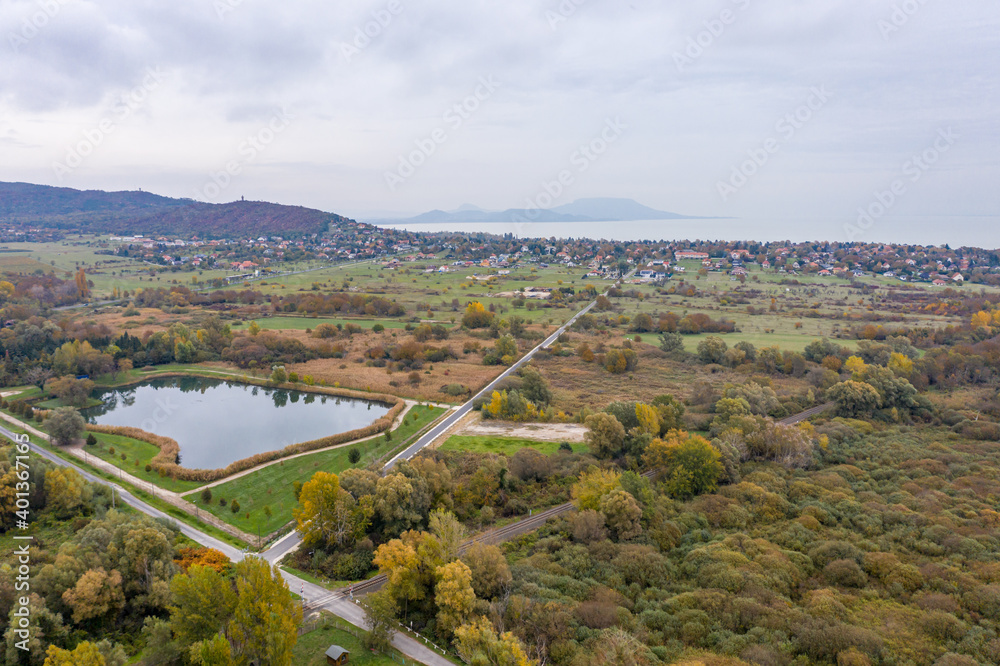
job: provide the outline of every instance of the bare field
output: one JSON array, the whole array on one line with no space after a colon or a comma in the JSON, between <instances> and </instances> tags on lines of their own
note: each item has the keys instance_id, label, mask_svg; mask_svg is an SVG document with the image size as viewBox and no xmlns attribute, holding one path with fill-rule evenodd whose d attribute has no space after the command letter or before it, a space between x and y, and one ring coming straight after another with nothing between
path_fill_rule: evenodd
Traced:
<instances>
[{"instance_id":1,"label":"bare field","mask_svg":"<svg viewBox=\"0 0 1000 666\"><path fill-rule=\"evenodd\" d=\"M465 422L451 434L469 436L514 438L554 442L584 442L587 429L584 425L568 423L517 423L501 421L484 421L479 413L474 413L469 421Z\"/></svg>"}]
</instances>

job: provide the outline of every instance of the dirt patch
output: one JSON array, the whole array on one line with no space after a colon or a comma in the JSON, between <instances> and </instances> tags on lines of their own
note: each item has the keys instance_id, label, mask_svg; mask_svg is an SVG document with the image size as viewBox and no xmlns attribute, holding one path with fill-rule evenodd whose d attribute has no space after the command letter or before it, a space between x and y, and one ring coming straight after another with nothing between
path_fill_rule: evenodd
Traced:
<instances>
[{"instance_id":1,"label":"dirt patch","mask_svg":"<svg viewBox=\"0 0 1000 666\"><path fill-rule=\"evenodd\" d=\"M483 421L479 414L474 414L475 418L468 420L450 434L473 436L505 437L554 442L583 442L588 428L580 424L562 423L513 423L498 421Z\"/></svg>"}]
</instances>

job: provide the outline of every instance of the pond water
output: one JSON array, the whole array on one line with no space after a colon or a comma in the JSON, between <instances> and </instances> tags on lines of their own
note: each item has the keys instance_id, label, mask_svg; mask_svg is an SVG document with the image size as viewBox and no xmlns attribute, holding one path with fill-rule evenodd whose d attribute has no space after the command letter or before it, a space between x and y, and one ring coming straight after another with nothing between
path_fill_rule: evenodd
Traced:
<instances>
[{"instance_id":1,"label":"pond water","mask_svg":"<svg viewBox=\"0 0 1000 666\"><path fill-rule=\"evenodd\" d=\"M212 469L224 467L235 461L260 453L280 449L286 446L364 427L388 413L390 406L380 403L196 377L157 378L123 388L100 390L93 395L104 404L81 411L89 423L135 427L176 440L180 446L182 466L194 469Z\"/></svg>"}]
</instances>

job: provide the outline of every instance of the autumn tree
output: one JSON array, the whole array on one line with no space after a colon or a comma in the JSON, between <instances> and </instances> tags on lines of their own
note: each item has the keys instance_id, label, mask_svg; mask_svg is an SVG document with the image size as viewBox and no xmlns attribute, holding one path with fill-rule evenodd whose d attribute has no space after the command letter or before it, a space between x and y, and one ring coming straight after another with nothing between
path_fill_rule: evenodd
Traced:
<instances>
[{"instance_id":1,"label":"autumn tree","mask_svg":"<svg viewBox=\"0 0 1000 666\"><path fill-rule=\"evenodd\" d=\"M851 380L835 384L827 392L827 397L837 403L839 415L850 417L861 417L869 415L878 407L881 401L881 397L877 389L867 383Z\"/></svg>"},{"instance_id":2,"label":"autumn tree","mask_svg":"<svg viewBox=\"0 0 1000 666\"><path fill-rule=\"evenodd\" d=\"M56 515L65 518L75 515L81 507L92 499L92 490L83 477L72 468L54 468L46 471L45 476L45 485L48 506L52 508Z\"/></svg>"},{"instance_id":3,"label":"autumn tree","mask_svg":"<svg viewBox=\"0 0 1000 666\"><path fill-rule=\"evenodd\" d=\"M246 557L234 566L238 601L226 632L232 646L233 663L239 666L246 666L250 664L266 664L274 666L289 666L292 662L292 650L298 638L298 629L302 619L301 605L294 601L286 583L277 567L273 567L266 561L257 557Z\"/></svg>"},{"instance_id":4,"label":"autumn tree","mask_svg":"<svg viewBox=\"0 0 1000 666\"><path fill-rule=\"evenodd\" d=\"M210 639L219 632L232 617L236 604L236 594L230 582L215 569L205 566L196 565L191 567L187 574L180 574L171 579L170 588L174 601L170 609L170 626L176 641L184 648L204 640Z\"/></svg>"},{"instance_id":5,"label":"autumn tree","mask_svg":"<svg viewBox=\"0 0 1000 666\"><path fill-rule=\"evenodd\" d=\"M601 501L605 495L620 487L619 481L620 475L617 471L600 469L592 466L589 470L580 475L579 480L571 487L571 495L578 509L583 510L590 509L599 510Z\"/></svg>"},{"instance_id":6,"label":"autumn tree","mask_svg":"<svg viewBox=\"0 0 1000 666\"><path fill-rule=\"evenodd\" d=\"M488 311L482 303L478 302L470 302L467 306L461 321L462 326L471 329L484 328L490 326L494 318L494 314Z\"/></svg>"},{"instance_id":7,"label":"autumn tree","mask_svg":"<svg viewBox=\"0 0 1000 666\"><path fill-rule=\"evenodd\" d=\"M585 438L593 455L599 458L612 458L620 454L624 445L626 432L624 427L612 414L598 413L587 417L585 423L588 428Z\"/></svg>"},{"instance_id":8,"label":"autumn tree","mask_svg":"<svg viewBox=\"0 0 1000 666\"><path fill-rule=\"evenodd\" d=\"M679 431L671 431L664 439L656 439L650 444L644 457L644 461L648 467L660 470L660 476L666 479L668 491L676 497L686 497L714 491L725 470L721 460L721 453L702 437Z\"/></svg>"},{"instance_id":9,"label":"autumn tree","mask_svg":"<svg viewBox=\"0 0 1000 666\"><path fill-rule=\"evenodd\" d=\"M702 363L709 364L721 364L724 360L728 346L724 340L717 336L708 336L699 343L697 349L698 358Z\"/></svg>"},{"instance_id":10,"label":"autumn tree","mask_svg":"<svg viewBox=\"0 0 1000 666\"><path fill-rule=\"evenodd\" d=\"M472 575L472 584L476 597L483 599L491 599L500 594L512 581L512 575L506 559L502 552L497 546L476 541L461 555L461 561L467 565Z\"/></svg>"},{"instance_id":11,"label":"autumn tree","mask_svg":"<svg viewBox=\"0 0 1000 666\"><path fill-rule=\"evenodd\" d=\"M495 666L532 666L533 662L527 656L522 645L516 636L510 632L498 635L489 621L484 616L455 629L455 647L460 657L468 664Z\"/></svg>"},{"instance_id":12,"label":"autumn tree","mask_svg":"<svg viewBox=\"0 0 1000 666\"><path fill-rule=\"evenodd\" d=\"M55 395L64 402L75 407L82 407L86 405L89 399L91 392L95 386L94 382L88 379L77 379L71 376L65 376L49 381L46 388L51 393Z\"/></svg>"},{"instance_id":13,"label":"autumn tree","mask_svg":"<svg viewBox=\"0 0 1000 666\"><path fill-rule=\"evenodd\" d=\"M106 666L106 661L96 645L87 641L83 641L77 645L75 649L71 651L60 648L55 645L50 645L47 651L44 666Z\"/></svg>"},{"instance_id":14,"label":"autumn tree","mask_svg":"<svg viewBox=\"0 0 1000 666\"><path fill-rule=\"evenodd\" d=\"M122 587L122 575L114 569L110 573L99 567L88 571L79 579L74 587L65 591L62 596L63 601L73 610L72 618L75 623L80 623L93 618L101 618L118 613L124 608L125 599Z\"/></svg>"},{"instance_id":15,"label":"autumn tree","mask_svg":"<svg viewBox=\"0 0 1000 666\"><path fill-rule=\"evenodd\" d=\"M607 526L616 540L627 540L637 537L642 531L640 520L643 511L633 496L624 490L616 489L601 498L599 505L600 512L604 514Z\"/></svg>"},{"instance_id":16,"label":"autumn tree","mask_svg":"<svg viewBox=\"0 0 1000 666\"><path fill-rule=\"evenodd\" d=\"M454 561L437 568L436 572L437 582L435 589L435 602L438 608L437 621L439 626L446 634L450 634L468 620L473 608L476 598L472 585L472 576L470 568L461 561Z\"/></svg>"},{"instance_id":17,"label":"autumn tree","mask_svg":"<svg viewBox=\"0 0 1000 666\"><path fill-rule=\"evenodd\" d=\"M369 524L374 511L371 500L356 501L350 493L340 487L339 479L336 474L319 471L302 488L299 498L299 506L293 513L305 544L330 548L339 548L352 543L364 534Z\"/></svg>"}]
</instances>

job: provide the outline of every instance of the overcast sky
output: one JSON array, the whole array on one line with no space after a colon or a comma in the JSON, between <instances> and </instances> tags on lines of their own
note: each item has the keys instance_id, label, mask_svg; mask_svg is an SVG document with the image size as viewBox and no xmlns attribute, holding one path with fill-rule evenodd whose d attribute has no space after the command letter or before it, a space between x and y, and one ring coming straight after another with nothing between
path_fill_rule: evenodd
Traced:
<instances>
[{"instance_id":1,"label":"overcast sky","mask_svg":"<svg viewBox=\"0 0 1000 666\"><path fill-rule=\"evenodd\" d=\"M470 202L491 209L526 206L529 201L555 205L590 196L629 197L656 208L697 215L757 216L848 215L899 184L888 215L996 215L999 201L1000 5L994 0L721 0L686 2L567 0L452 1L408 0L361 2L229 0L1 0L0 14L0 180L113 190L139 189L218 202L247 197L358 215L380 211L421 212Z\"/></svg>"}]
</instances>

